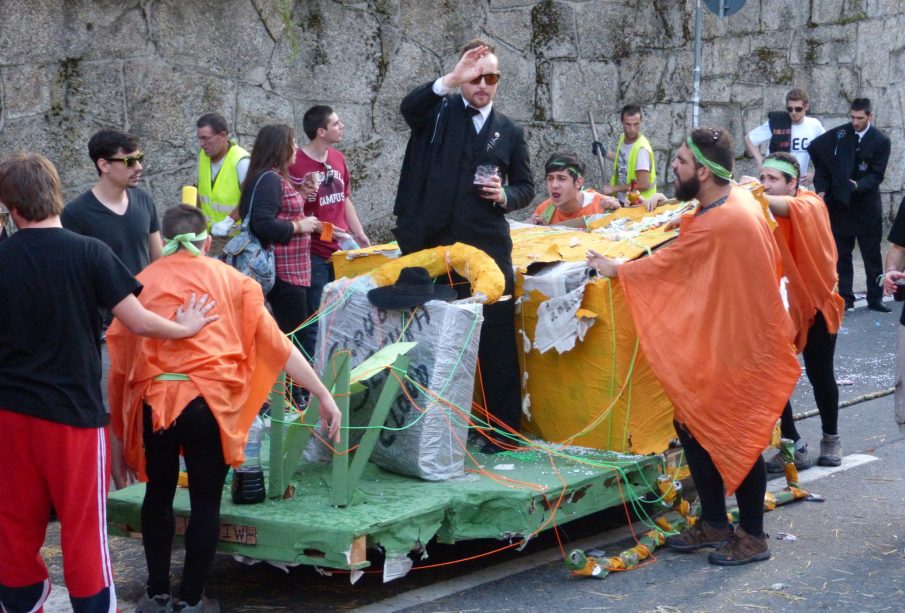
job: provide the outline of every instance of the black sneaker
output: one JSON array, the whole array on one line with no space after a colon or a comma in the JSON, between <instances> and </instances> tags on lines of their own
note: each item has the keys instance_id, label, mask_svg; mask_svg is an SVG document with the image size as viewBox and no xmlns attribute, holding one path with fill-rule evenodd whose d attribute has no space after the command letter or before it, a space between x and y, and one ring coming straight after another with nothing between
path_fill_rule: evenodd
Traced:
<instances>
[{"instance_id":1,"label":"black sneaker","mask_svg":"<svg viewBox=\"0 0 905 613\"><path fill-rule=\"evenodd\" d=\"M892 311L892 309L888 307L880 300L876 300L872 301L868 301L867 309L882 313L888 313Z\"/></svg>"},{"instance_id":2,"label":"black sneaker","mask_svg":"<svg viewBox=\"0 0 905 613\"><path fill-rule=\"evenodd\" d=\"M135 609L135 613L172 613L174 609L172 597L168 594L162 594L151 596L147 595L147 590L144 590L142 596Z\"/></svg>"}]
</instances>

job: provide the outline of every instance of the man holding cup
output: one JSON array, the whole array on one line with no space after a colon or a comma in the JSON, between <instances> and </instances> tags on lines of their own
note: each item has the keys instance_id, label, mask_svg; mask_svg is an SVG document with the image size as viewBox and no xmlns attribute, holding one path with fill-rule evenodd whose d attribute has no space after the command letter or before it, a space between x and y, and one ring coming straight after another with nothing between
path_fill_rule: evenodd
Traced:
<instances>
[{"instance_id":1,"label":"man holding cup","mask_svg":"<svg viewBox=\"0 0 905 613\"><path fill-rule=\"evenodd\" d=\"M400 176L394 209L398 225L393 231L403 253L460 242L475 246L490 255L499 266L506 279L505 293L512 295L514 284L511 256L512 245L505 213L528 206L534 195L534 186L523 129L497 110L493 104L501 74L493 46L475 39L462 47L459 60L452 72L412 90L401 102L400 110L411 131ZM487 407L499 430L518 430L521 412L520 385L514 326L514 305L510 299L485 307L479 352ZM467 294L469 287L460 279L454 279L454 285L461 294ZM488 444L487 451L500 450L498 445Z\"/></svg>"}]
</instances>

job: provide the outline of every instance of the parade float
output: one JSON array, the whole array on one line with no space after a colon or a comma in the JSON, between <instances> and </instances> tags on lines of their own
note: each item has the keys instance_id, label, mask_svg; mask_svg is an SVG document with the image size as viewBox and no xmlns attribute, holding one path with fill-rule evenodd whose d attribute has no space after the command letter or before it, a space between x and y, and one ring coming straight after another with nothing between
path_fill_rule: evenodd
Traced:
<instances>
[{"instance_id":1,"label":"parade float","mask_svg":"<svg viewBox=\"0 0 905 613\"><path fill-rule=\"evenodd\" d=\"M502 296L502 275L491 258L471 247L458 244L401 256L393 244L334 254L335 282L326 286L318 319L318 342L313 359L343 413L342 437L336 445L319 436L316 404L303 411L292 405L281 380L271 393L269 435L263 456L268 498L260 504L233 504L227 482L223 497L219 551L254 560L348 571L353 584L370 565L368 550L382 549L384 581L404 576L414 565L429 564L430 544L489 538L505 541L503 548L519 547L539 533L617 505L631 507L638 518L649 518L679 504L678 480L683 477L679 450L672 449L672 406L644 358L619 282L596 276L585 264L588 248L615 258L633 259L667 246L677 233L667 225L694 205L672 202L650 213L637 206L558 227L512 224L516 296ZM522 433L500 432L511 451L492 455L478 451L494 425L483 410L480 379L475 376L483 304L502 299L516 300L516 329L521 359L523 411ZM472 299L452 302L432 301L410 310L381 310L368 302L367 291L394 283L403 267L422 266L437 278L456 271L471 283ZM108 521L111 534L140 537L140 511L145 486L140 484L109 494ZM190 513L188 491L180 488L174 504L178 534L183 532ZM571 569L599 576L608 563L589 560L578 552ZM647 550L661 540L665 529L646 519L652 530ZM483 365L484 376L492 376L493 365Z\"/></svg>"}]
</instances>

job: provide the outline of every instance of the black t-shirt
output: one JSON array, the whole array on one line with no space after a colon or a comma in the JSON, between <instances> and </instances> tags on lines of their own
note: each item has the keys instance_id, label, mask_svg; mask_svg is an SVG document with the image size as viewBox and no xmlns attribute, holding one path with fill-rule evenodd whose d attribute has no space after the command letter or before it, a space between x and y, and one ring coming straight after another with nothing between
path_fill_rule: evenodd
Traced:
<instances>
[{"instance_id":1,"label":"black t-shirt","mask_svg":"<svg viewBox=\"0 0 905 613\"><path fill-rule=\"evenodd\" d=\"M116 214L101 203L90 190L77 197L66 205L61 216L62 223L65 228L82 235L96 238L107 244L133 275L137 274L150 263L148 247L148 235L159 230L159 224L156 208L149 194L138 188L129 188L127 192L128 204L126 211L123 215Z\"/></svg>"},{"instance_id":2,"label":"black t-shirt","mask_svg":"<svg viewBox=\"0 0 905 613\"><path fill-rule=\"evenodd\" d=\"M80 236L60 228L21 229L0 244L0 299L0 408L55 422L78 427L101 427L108 421L101 393L101 359L98 308L112 309L131 293L138 293L142 287L107 246L97 240Z\"/></svg>"},{"instance_id":3,"label":"black t-shirt","mask_svg":"<svg viewBox=\"0 0 905 613\"><path fill-rule=\"evenodd\" d=\"M905 200L904 198L899 207L894 221L890 229L888 240L895 245L905 248ZM900 317L900 324L905 325L905 304Z\"/></svg>"}]
</instances>

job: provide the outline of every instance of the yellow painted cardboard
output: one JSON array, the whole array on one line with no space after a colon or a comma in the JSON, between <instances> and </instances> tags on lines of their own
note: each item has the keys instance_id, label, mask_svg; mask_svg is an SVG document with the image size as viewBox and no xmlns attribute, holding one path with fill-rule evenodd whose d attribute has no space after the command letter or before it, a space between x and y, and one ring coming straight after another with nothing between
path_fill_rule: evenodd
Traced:
<instances>
[{"instance_id":1,"label":"yellow painted cardboard","mask_svg":"<svg viewBox=\"0 0 905 613\"><path fill-rule=\"evenodd\" d=\"M672 424L672 406L650 368L639 346L636 352L637 337L625 297L617 281L600 279L586 286L582 307L597 314L596 322L571 351L561 354L554 349L543 354L532 348L527 354L520 352L522 368L528 375L526 392L530 395L529 417L523 416L523 429L551 442L562 442L599 449L642 454L663 452L675 435ZM537 320L537 307L548 298L535 290L523 303L517 326L525 332L532 343ZM592 425L588 433L579 434Z\"/></svg>"},{"instance_id":2,"label":"yellow painted cardboard","mask_svg":"<svg viewBox=\"0 0 905 613\"><path fill-rule=\"evenodd\" d=\"M596 313L596 322L571 351L560 354L554 348L542 354L533 348L538 306L549 298L536 290L524 298L516 322L522 371L528 375L522 398L527 393L530 400L522 425L523 429L545 440L621 452L644 454L663 452L675 435L672 423L672 406L637 343L637 336L624 294L618 282L600 278L586 286L581 308L586 316ZM613 242L594 232L552 230L549 226L513 230L513 261L517 271L516 295L522 297L524 276L531 264L561 261L585 261L588 248L615 258L634 259L672 239L677 233L653 229L630 241ZM642 208L625 208L590 225L602 227L621 216L638 221L647 214ZM522 331L532 345L526 354Z\"/></svg>"},{"instance_id":3,"label":"yellow painted cardboard","mask_svg":"<svg viewBox=\"0 0 905 613\"><path fill-rule=\"evenodd\" d=\"M399 250L395 244L382 244L354 251L355 256L350 256L353 252L345 251L338 251L334 253L331 259L336 279L344 277L352 278L369 273L374 269L401 256Z\"/></svg>"}]
</instances>

